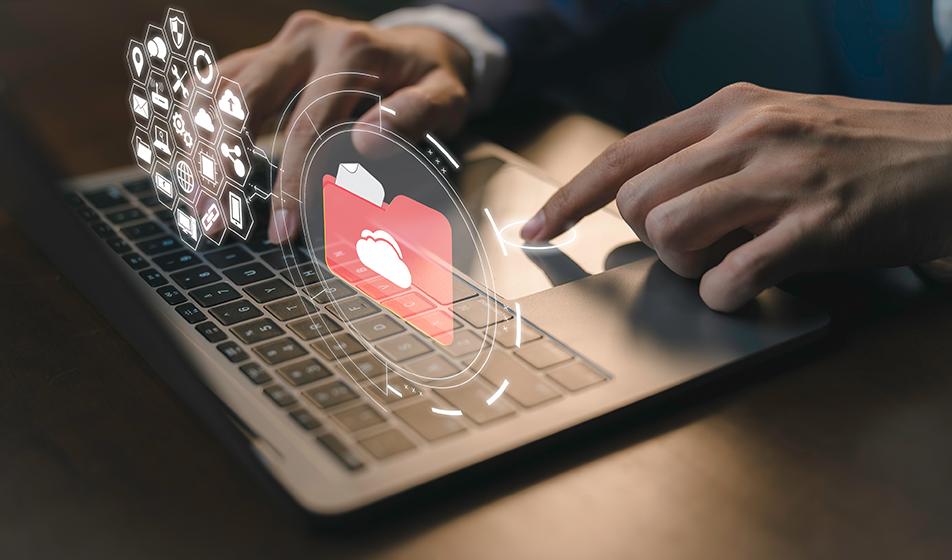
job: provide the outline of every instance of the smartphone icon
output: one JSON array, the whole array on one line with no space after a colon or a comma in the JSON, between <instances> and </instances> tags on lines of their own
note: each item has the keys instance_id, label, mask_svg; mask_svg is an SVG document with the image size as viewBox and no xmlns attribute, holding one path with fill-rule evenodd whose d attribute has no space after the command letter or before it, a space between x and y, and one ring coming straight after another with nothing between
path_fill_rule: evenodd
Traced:
<instances>
[{"instance_id":1,"label":"smartphone icon","mask_svg":"<svg viewBox=\"0 0 952 560\"><path fill-rule=\"evenodd\" d=\"M236 193L230 191L228 195L229 201L229 213L230 221L237 229L242 229L243 225L243 206L241 197Z\"/></svg>"}]
</instances>

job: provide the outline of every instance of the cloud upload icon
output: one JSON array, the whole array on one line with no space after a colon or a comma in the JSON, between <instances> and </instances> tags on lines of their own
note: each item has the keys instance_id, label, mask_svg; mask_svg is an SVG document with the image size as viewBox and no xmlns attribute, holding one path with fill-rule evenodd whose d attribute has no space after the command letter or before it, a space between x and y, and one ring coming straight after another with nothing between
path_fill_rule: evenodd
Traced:
<instances>
[{"instance_id":1,"label":"cloud upload icon","mask_svg":"<svg viewBox=\"0 0 952 560\"><path fill-rule=\"evenodd\" d=\"M410 270L403 260L401 249L395 239L388 232L381 230L372 231L365 229L361 231L361 237L356 244L356 249L359 260L370 269L379 274L397 286L404 289L409 288L412 282Z\"/></svg>"}]
</instances>

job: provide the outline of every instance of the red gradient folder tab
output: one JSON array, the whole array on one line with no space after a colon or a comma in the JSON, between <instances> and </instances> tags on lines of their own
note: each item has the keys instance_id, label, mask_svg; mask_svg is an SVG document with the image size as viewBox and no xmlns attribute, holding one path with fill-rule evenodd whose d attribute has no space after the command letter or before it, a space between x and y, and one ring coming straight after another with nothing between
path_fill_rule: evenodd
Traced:
<instances>
[{"instance_id":1,"label":"red gradient folder tab","mask_svg":"<svg viewBox=\"0 0 952 560\"><path fill-rule=\"evenodd\" d=\"M441 344L447 345L453 342L452 324L448 329L445 322L414 318L426 310L452 305L452 232L450 223L441 213L408 197L397 195L389 204L380 200L380 204L362 196L367 190L341 187L334 176L325 175L323 181L325 239L325 259L331 271ZM379 183L357 164L342 164L337 175L357 168L379 187ZM409 301L417 301L417 305L405 305Z\"/></svg>"}]
</instances>

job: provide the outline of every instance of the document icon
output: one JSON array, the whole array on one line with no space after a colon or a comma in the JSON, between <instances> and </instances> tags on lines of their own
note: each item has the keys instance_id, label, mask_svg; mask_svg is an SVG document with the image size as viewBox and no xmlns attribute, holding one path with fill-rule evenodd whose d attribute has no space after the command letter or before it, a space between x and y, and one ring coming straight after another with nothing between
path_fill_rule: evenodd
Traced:
<instances>
[{"instance_id":1,"label":"document icon","mask_svg":"<svg viewBox=\"0 0 952 560\"><path fill-rule=\"evenodd\" d=\"M450 223L441 213L404 195L395 196L389 204L384 201L385 190L381 182L359 164L340 164L337 176L325 175L323 180L325 239L325 259L331 271L392 311L423 333L446 346L453 342L452 321L434 320L433 313L448 314L437 308L452 305L452 232ZM409 300L418 301L419 305L406 305Z\"/></svg>"}]
</instances>

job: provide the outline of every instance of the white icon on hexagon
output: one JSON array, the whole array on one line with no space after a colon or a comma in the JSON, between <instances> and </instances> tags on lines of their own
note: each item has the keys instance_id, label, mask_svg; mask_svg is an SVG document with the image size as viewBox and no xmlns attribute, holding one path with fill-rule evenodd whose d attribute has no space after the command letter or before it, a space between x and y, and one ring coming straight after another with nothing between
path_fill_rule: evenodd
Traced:
<instances>
[{"instance_id":1,"label":"white icon on hexagon","mask_svg":"<svg viewBox=\"0 0 952 560\"><path fill-rule=\"evenodd\" d=\"M139 42L135 40L130 40L127 52L127 58L132 78L138 83L143 84L149 71L149 64L145 54L144 46Z\"/></svg>"},{"instance_id":2,"label":"white icon on hexagon","mask_svg":"<svg viewBox=\"0 0 952 560\"><path fill-rule=\"evenodd\" d=\"M231 116L239 120L243 120L246 115L242 105L241 101L233 91L229 88L225 88L218 102L219 109L226 114Z\"/></svg>"},{"instance_id":3,"label":"white icon on hexagon","mask_svg":"<svg viewBox=\"0 0 952 560\"><path fill-rule=\"evenodd\" d=\"M174 57L169 64L167 72L168 83L171 84L171 94L176 102L186 106L190 102L193 90L187 64L184 60Z\"/></svg>"},{"instance_id":4,"label":"white icon on hexagon","mask_svg":"<svg viewBox=\"0 0 952 560\"><path fill-rule=\"evenodd\" d=\"M135 121L142 126L148 126L151 115L151 109L148 99L148 95L143 87L134 83L131 89L129 100Z\"/></svg>"},{"instance_id":5,"label":"white icon on hexagon","mask_svg":"<svg viewBox=\"0 0 952 560\"><path fill-rule=\"evenodd\" d=\"M218 75L216 62L210 46L204 43L196 42L188 58L192 74L198 87L210 93L214 88Z\"/></svg>"},{"instance_id":6,"label":"white icon on hexagon","mask_svg":"<svg viewBox=\"0 0 952 560\"><path fill-rule=\"evenodd\" d=\"M187 203L180 198L176 203L173 211L174 221L183 243L190 248L197 249L202 237L202 233L199 224L199 220L196 216L195 210Z\"/></svg>"},{"instance_id":7,"label":"white icon on hexagon","mask_svg":"<svg viewBox=\"0 0 952 560\"><path fill-rule=\"evenodd\" d=\"M172 132L174 133L176 144L180 150L188 154L192 153L196 143L196 137L190 121L189 115L185 109L176 106L171 116Z\"/></svg>"},{"instance_id":8,"label":"white icon on hexagon","mask_svg":"<svg viewBox=\"0 0 952 560\"><path fill-rule=\"evenodd\" d=\"M191 33L185 15L181 10L170 8L166 16L165 29L168 37L171 43L172 50L177 54L183 55L187 54L191 37Z\"/></svg>"},{"instance_id":9,"label":"white icon on hexagon","mask_svg":"<svg viewBox=\"0 0 952 560\"><path fill-rule=\"evenodd\" d=\"M175 196L174 186L172 182L171 175L168 167L162 164L157 164L152 176L153 184L155 188L157 198L165 206L171 209L174 204Z\"/></svg>"},{"instance_id":10,"label":"white icon on hexagon","mask_svg":"<svg viewBox=\"0 0 952 560\"><path fill-rule=\"evenodd\" d=\"M150 24L147 29L145 44L145 48L148 54L151 65L155 68L161 70L165 69L169 59L170 51L162 30L156 26Z\"/></svg>"},{"instance_id":11,"label":"white icon on hexagon","mask_svg":"<svg viewBox=\"0 0 952 560\"><path fill-rule=\"evenodd\" d=\"M236 132L240 132L244 126L248 116L247 105L245 101L239 84L224 77L219 81L216 100L217 108L221 119L224 124Z\"/></svg>"},{"instance_id":12,"label":"white icon on hexagon","mask_svg":"<svg viewBox=\"0 0 952 560\"><path fill-rule=\"evenodd\" d=\"M246 150L242 138L234 134L229 131L225 131L221 136L217 146L219 152L221 156L221 163L227 176L233 181L242 186L246 183L251 170L251 163Z\"/></svg>"},{"instance_id":13,"label":"white icon on hexagon","mask_svg":"<svg viewBox=\"0 0 952 560\"><path fill-rule=\"evenodd\" d=\"M152 104L153 112L165 117L167 116L171 108L171 101L169 97L168 85L162 75L154 72L147 79L146 89Z\"/></svg>"},{"instance_id":14,"label":"white icon on hexagon","mask_svg":"<svg viewBox=\"0 0 952 560\"><path fill-rule=\"evenodd\" d=\"M136 128L133 135L132 141L132 145L137 165L148 173L151 172L154 159L154 155L148 134L140 129Z\"/></svg>"},{"instance_id":15,"label":"white icon on hexagon","mask_svg":"<svg viewBox=\"0 0 952 560\"><path fill-rule=\"evenodd\" d=\"M215 143L218 132L221 127L215 107L215 102L211 97L202 92L196 92L194 96L190 113L198 136L211 143Z\"/></svg>"},{"instance_id":16,"label":"white icon on hexagon","mask_svg":"<svg viewBox=\"0 0 952 560\"><path fill-rule=\"evenodd\" d=\"M175 182L181 195L188 200L193 201L197 192L197 187L198 179L196 179L195 174L188 159L183 156L177 157L172 169L174 176Z\"/></svg>"},{"instance_id":17,"label":"white icon on hexagon","mask_svg":"<svg viewBox=\"0 0 952 560\"><path fill-rule=\"evenodd\" d=\"M361 237L356 244L356 249L359 259L363 264L395 285L404 289L409 288L412 282L411 273L402 256L402 252L398 243L389 233L383 230L372 231L365 229L361 233Z\"/></svg>"}]
</instances>

